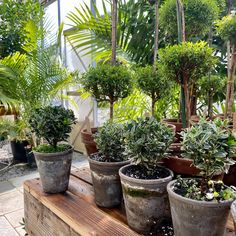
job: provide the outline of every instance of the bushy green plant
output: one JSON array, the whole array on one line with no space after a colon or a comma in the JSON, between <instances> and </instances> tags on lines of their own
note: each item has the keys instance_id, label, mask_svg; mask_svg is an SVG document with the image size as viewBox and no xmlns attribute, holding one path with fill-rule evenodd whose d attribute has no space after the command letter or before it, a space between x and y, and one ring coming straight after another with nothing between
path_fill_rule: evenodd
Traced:
<instances>
[{"instance_id":1,"label":"bushy green plant","mask_svg":"<svg viewBox=\"0 0 236 236\"><path fill-rule=\"evenodd\" d=\"M102 127L98 129L98 131L94 136L99 152L102 156L103 160L109 162L113 162L124 161L126 158L124 154L125 148L125 143L124 139L125 139L124 125L120 124L113 123L107 122L109 123L105 123Z\"/></svg>"},{"instance_id":2,"label":"bushy green plant","mask_svg":"<svg viewBox=\"0 0 236 236\"><path fill-rule=\"evenodd\" d=\"M48 151L49 151L56 152L58 151L57 146L58 146L58 142L62 141L66 141L72 129L72 125L74 124L76 119L72 110L68 110L61 106L46 106L48 107L40 108L36 109L31 115L29 121L32 130L39 138L43 138L48 142L50 147L49 146ZM47 151L47 150L43 149L45 150L46 153ZM40 151L40 146L39 149Z\"/></svg>"},{"instance_id":3,"label":"bushy green plant","mask_svg":"<svg viewBox=\"0 0 236 236\"><path fill-rule=\"evenodd\" d=\"M216 173L220 173L225 172L229 165L231 165L235 162L231 159L231 155L235 153L236 149L236 140L234 136L226 129L224 129L225 123L219 120L211 121L201 120L200 122L187 129L181 133L183 138L183 142L182 143L185 156L193 160L193 165L200 169L205 183L211 179Z\"/></svg>"},{"instance_id":4,"label":"bushy green plant","mask_svg":"<svg viewBox=\"0 0 236 236\"><path fill-rule=\"evenodd\" d=\"M152 114L154 117L155 111L155 106L156 102L162 98L166 97L169 93L170 95L171 88L173 88L173 82L172 84L170 80L168 80L161 74L160 70L156 69L149 65L147 65L144 67L138 68L136 72L137 78L137 83L139 88L147 95L152 99Z\"/></svg>"},{"instance_id":5,"label":"bushy green plant","mask_svg":"<svg viewBox=\"0 0 236 236\"><path fill-rule=\"evenodd\" d=\"M207 0L183 0L186 29L186 39L190 40L196 37L203 38L213 24L214 21L218 18L219 12L219 8L217 5L218 1L214 0L211 1ZM161 7L160 12L160 22L161 26L166 32L168 36L173 38L173 39L177 40L178 31L177 26L176 4L176 0L166 0Z\"/></svg>"},{"instance_id":6,"label":"bushy green plant","mask_svg":"<svg viewBox=\"0 0 236 236\"><path fill-rule=\"evenodd\" d=\"M127 153L133 160L137 164L148 166L152 166L157 164L164 156L173 140L174 136L173 132L170 128L163 124L159 122L153 117L149 118L141 118L136 121L133 121L127 124L127 133L126 137L127 147Z\"/></svg>"},{"instance_id":7,"label":"bushy green plant","mask_svg":"<svg viewBox=\"0 0 236 236\"><path fill-rule=\"evenodd\" d=\"M104 64L98 64L96 68L90 67L89 70L82 76L81 83L85 90L95 97L98 102L110 102L110 115L111 121L113 118L113 107L115 102L120 99L127 97L131 92L132 87L131 82L131 74L125 66L121 65L112 65L109 63Z\"/></svg>"}]
</instances>

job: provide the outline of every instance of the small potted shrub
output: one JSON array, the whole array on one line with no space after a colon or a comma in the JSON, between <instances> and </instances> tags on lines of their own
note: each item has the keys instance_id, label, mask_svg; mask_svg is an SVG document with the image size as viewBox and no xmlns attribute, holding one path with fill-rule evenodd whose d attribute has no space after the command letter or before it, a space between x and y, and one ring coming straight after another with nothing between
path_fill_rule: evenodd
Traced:
<instances>
[{"instance_id":1,"label":"small potted shrub","mask_svg":"<svg viewBox=\"0 0 236 236\"><path fill-rule=\"evenodd\" d=\"M85 91L90 93L94 97L98 103L105 102L109 103L110 111L110 120L113 121L113 115L114 103L120 99L127 97L130 93L132 88L131 81L131 76L129 71L127 67L122 65L113 65L109 63L101 64L101 63L94 67L90 67L88 71L82 76L81 83ZM93 154L91 153L97 152L96 144L94 141L92 133L96 133L97 128L93 128L91 133L85 129L81 134L82 140L85 145L88 155Z\"/></svg>"},{"instance_id":2,"label":"small potted shrub","mask_svg":"<svg viewBox=\"0 0 236 236\"><path fill-rule=\"evenodd\" d=\"M89 158L89 162L93 183L95 195L95 201L98 206L110 208L111 207L117 206L121 203L122 195L122 191L118 172L121 167L130 163L124 154L125 146L124 125L112 123L108 122L103 125L94 136L94 138L97 144L99 151L98 153L92 154Z\"/></svg>"},{"instance_id":3,"label":"small potted shrub","mask_svg":"<svg viewBox=\"0 0 236 236\"><path fill-rule=\"evenodd\" d=\"M137 121L133 121L127 125L126 143L127 147L126 151L129 157L132 158L133 163L122 167L119 172L121 180L127 218L128 223L130 227L139 233L143 234L147 234L151 233L162 224L163 220L170 216L168 198L166 188L167 184L171 181L173 175L171 171L163 167L159 166L159 163L166 153L175 136L173 130L163 124L158 122L155 118L151 117L152 118L142 118Z\"/></svg>"},{"instance_id":4,"label":"small potted shrub","mask_svg":"<svg viewBox=\"0 0 236 236\"><path fill-rule=\"evenodd\" d=\"M75 122L75 118L74 114L72 110L67 110L61 106L47 106L47 107L36 109L31 115L29 121L30 126L35 133L38 138L42 138L48 142L46 144L42 144L36 147L33 152L35 156L38 169L42 183L43 190L48 193L57 193L66 191L68 188L69 179L71 164L73 152L73 148L68 144L58 142L66 141L71 131L71 127Z\"/></svg>"},{"instance_id":5,"label":"small potted shrub","mask_svg":"<svg viewBox=\"0 0 236 236\"><path fill-rule=\"evenodd\" d=\"M213 181L212 179L215 174L226 170L228 166L234 163L230 157L233 152L235 152L235 138L230 134L228 130L223 129L215 123L203 120L183 132L183 148L186 156L187 156L193 160L193 165L201 171L202 178L190 178L182 179L180 178L169 183L167 188L169 196L172 217L175 234L177 236L187 236L191 235L195 236L218 235L224 235L225 227L230 209L235 193L232 189L224 185L222 181Z\"/></svg>"}]
</instances>

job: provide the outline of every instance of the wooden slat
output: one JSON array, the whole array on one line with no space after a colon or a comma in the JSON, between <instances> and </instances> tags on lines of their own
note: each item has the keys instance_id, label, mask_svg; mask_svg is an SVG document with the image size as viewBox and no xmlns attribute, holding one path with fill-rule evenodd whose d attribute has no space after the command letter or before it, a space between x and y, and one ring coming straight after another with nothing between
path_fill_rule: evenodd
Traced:
<instances>
[{"instance_id":1,"label":"wooden slat","mask_svg":"<svg viewBox=\"0 0 236 236\"><path fill-rule=\"evenodd\" d=\"M71 175L75 176L75 177L84 181L92 185L92 179L90 171L88 164L87 166L85 166L81 168L79 168L75 170L75 168L72 172L71 170Z\"/></svg>"},{"instance_id":2,"label":"wooden slat","mask_svg":"<svg viewBox=\"0 0 236 236\"><path fill-rule=\"evenodd\" d=\"M105 236L119 235L120 236L135 236L140 235L133 231L127 226L111 217L107 214L102 211L98 208L92 205L83 199L69 192L62 194L47 194L43 192L41 187L39 181L35 179L35 180L26 181L24 184L26 193L28 192L46 207L54 213L58 217L72 228L76 232L84 236L90 235ZM24 195L27 197L27 194Z\"/></svg>"}]
</instances>

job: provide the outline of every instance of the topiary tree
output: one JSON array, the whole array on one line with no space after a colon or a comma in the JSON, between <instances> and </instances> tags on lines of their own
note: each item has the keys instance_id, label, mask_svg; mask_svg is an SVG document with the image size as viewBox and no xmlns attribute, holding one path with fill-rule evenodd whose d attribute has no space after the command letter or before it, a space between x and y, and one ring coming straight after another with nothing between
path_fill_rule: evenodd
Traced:
<instances>
[{"instance_id":1,"label":"topiary tree","mask_svg":"<svg viewBox=\"0 0 236 236\"><path fill-rule=\"evenodd\" d=\"M210 0L184 0L183 2L185 21L186 28L185 29L185 36L186 40L190 40L196 37L204 37L206 33L208 33L210 28L215 20L218 18L219 12L219 8L216 0L208 1ZM166 0L160 9L160 23L161 27L165 30L167 35L175 40L178 34L177 18L176 11L176 0Z\"/></svg>"},{"instance_id":2,"label":"topiary tree","mask_svg":"<svg viewBox=\"0 0 236 236\"><path fill-rule=\"evenodd\" d=\"M95 97L98 102L109 102L110 106L110 119L113 120L113 111L114 103L120 99L127 97L131 92L132 88L131 79L131 75L129 71L126 66L120 65L112 65L109 63L105 64L98 64L96 68L90 67L88 71L82 75L81 83L86 91L90 93L94 97Z\"/></svg>"},{"instance_id":3,"label":"topiary tree","mask_svg":"<svg viewBox=\"0 0 236 236\"><path fill-rule=\"evenodd\" d=\"M144 93L150 97L152 101L151 108L152 116L154 116L155 112L155 106L156 102L162 98L166 97L170 92L172 85L171 81L162 76L160 71L156 67L155 70L152 66L148 65L147 66L139 68L138 69L136 73L137 75L137 82L138 86L142 91Z\"/></svg>"},{"instance_id":4,"label":"topiary tree","mask_svg":"<svg viewBox=\"0 0 236 236\"><path fill-rule=\"evenodd\" d=\"M191 114L190 109L191 99L191 88L195 85L197 80L206 75L213 67L216 62L216 58L212 55L213 49L209 48L206 42L201 42L196 43L184 42L178 45L170 46L164 49L160 50L160 62L163 68L163 73L167 78L175 81L184 88L184 97L182 107L184 107L186 112L186 117L187 125L188 127Z\"/></svg>"},{"instance_id":5,"label":"topiary tree","mask_svg":"<svg viewBox=\"0 0 236 236\"><path fill-rule=\"evenodd\" d=\"M229 56L230 61L228 64L228 75L227 88L226 95L225 114L225 118L228 114L228 116L232 117L232 111L234 99L234 79L236 67L236 15L228 15L230 16L223 17L222 20L218 21L217 24L217 30L221 37L226 40L230 42L230 58Z\"/></svg>"}]
</instances>

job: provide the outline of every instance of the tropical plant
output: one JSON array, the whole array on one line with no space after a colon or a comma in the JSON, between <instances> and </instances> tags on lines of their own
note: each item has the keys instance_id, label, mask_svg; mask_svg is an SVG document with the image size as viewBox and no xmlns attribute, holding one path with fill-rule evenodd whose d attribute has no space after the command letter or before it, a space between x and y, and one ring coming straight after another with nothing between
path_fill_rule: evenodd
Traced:
<instances>
[{"instance_id":1,"label":"tropical plant","mask_svg":"<svg viewBox=\"0 0 236 236\"><path fill-rule=\"evenodd\" d=\"M204 37L209 31L215 20L218 19L219 13L219 8L216 0L211 1L205 0L183 0L183 6L185 22L185 36L186 40L193 40L194 38L203 39ZM166 33L167 37L171 39L172 42L176 42L178 34L177 22L176 7L176 0L166 0L162 5L160 9L160 23L161 27Z\"/></svg>"},{"instance_id":2,"label":"tropical plant","mask_svg":"<svg viewBox=\"0 0 236 236\"><path fill-rule=\"evenodd\" d=\"M206 43L201 41L197 43L185 42L178 45L170 46L164 49L160 50L159 54L160 58L160 62L162 65L163 73L168 79L176 81L178 84L184 88L184 104L182 101L182 105L186 112L186 116L187 124L188 126L191 114L191 106L190 108L191 100L191 92L196 84L197 80L208 73L212 69L216 62L216 58L212 55L213 49L209 48Z\"/></svg>"},{"instance_id":3,"label":"tropical plant","mask_svg":"<svg viewBox=\"0 0 236 236\"><path fill-rule=\"evenodd\" d=\"M182 144L185 156L193 160L193 165L200 169L203 177L203 184L207 185L207 183L216 173L220 173L226 171L230 164L231 165L235 163L231 158L233 153L235 155L236 147L236 141L235 137L231 134L229 130L223 128L225 125L223 121L218 120L212 121L201 120L200 122L187 129L181 133L183 140Z\"/></svg>"},{"instance_id":4,"label":"tropical plant","mask_svg":"<svg viewBox=\"0 0 236 236\"><path fill-rule=\"evenodd\" d=\"M136 73L137 79L137 83L142 92L149 96L151 98L152 102L151 106L152 116L154 116L155 112L155 106L156 102L162 98L166 97L170 92L172 87L173 89L173 85L170 80L168 80L163 76L162 75L159 68L157 67L153 68L153 67L148 65L144 67L142 67L137 69Z\"/></svg>"},{"instance_id":5,"label":"tropical plant","mask_svg":"<svg viewBox=\"0 0 236 236\"><path fill-rule=\"evenodd\" d=\"M136 121L132 121L127 124L126 144L127 146L127 155L131 157L136 164L142 164L140 165L150 166L157 165L159 161L163 158L167 151L174 138L174 133L170 128L163 124L159 122L153 117L149 118L141 118Z\"/></svg>"},{"instance_id":6,"label":"tropical plant","mask_svg":"<svg viewBox=\"0 0 236 236\"><path fill-rule=\"evenodd\" d=\"M236 15L228 15L230 16L223 17L223 19L217 22L217 28L218 32L223 39L230 42L230 56L228 57L230 61L228 63L228 75L227 88L226 95L225 112L225 116L230 115L228 116L232 117L232 111L234 100L234 79L236 67Z\"/></svg>"},{"instance_id":7,"label":"tropical plant","mask_svg":"<svg viewBox=\"0 0 236 236\"><path fill-rule=\"evenodd\" d=\"M99 152L102 156L102 160L109 162L115 162L124 161L126 158L124 154L125 148L125 134L124 125L107 122L102 127L98 129L98 131L94 136Z\"/></svg>"},{"instance_id":8,"label":"tropical plant","mask_svg":"<svg viewBox=\"0 0 236 236\"><path fill-rule=\"evenodd\" d=\"M131 80L131 75L127 67L120 65L111 65L109 62L104 64L99 64L95 67L90 67L88 71L84 73L81 79L81 83L83 86L85 91L89 92L94 97L95 97L98 102L109 102L110 106L110 119L113 120L113 115L114 103L120 99L127 97L131 92L132 87Z\"/></svg>"},{"instance_id":9,"label":"tropical plant","mask_svg":"<svg viewBox=\"0 0 236 236\"><path fill-rule=\"evenodd\" d=\"M38 138L44 138L50 145L41 145L36 148L37 151L46 152L59 152L68 149L68 145L58 145L58 142L66 141L72 129L71 125L75 124L76 119L72 110L68 110L61 106L48 106L36 109L31 115L29 120L29 124L32 130L36 134Z\"/></svg>"}]
</instances>

